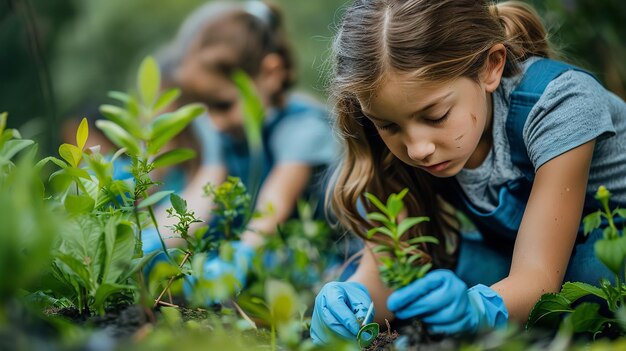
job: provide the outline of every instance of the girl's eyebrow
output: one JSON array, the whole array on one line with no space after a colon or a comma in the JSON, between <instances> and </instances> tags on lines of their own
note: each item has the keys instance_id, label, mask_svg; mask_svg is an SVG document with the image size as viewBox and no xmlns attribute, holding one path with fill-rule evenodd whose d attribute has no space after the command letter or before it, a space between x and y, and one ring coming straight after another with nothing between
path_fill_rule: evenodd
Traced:
<instances>
[{"instance_id":1,"label":"girl's eyebrow","mask_svg":"<svg viewBox=\"0 0 626 351\"><path fill-rule=\"evenodd\" d=\"M446 99L451 95L454 93L451 91L446 94L434 99L424 107L417 110L414 114L424 111L426 111L432 108Z\"/></svg>"}]
</instances>

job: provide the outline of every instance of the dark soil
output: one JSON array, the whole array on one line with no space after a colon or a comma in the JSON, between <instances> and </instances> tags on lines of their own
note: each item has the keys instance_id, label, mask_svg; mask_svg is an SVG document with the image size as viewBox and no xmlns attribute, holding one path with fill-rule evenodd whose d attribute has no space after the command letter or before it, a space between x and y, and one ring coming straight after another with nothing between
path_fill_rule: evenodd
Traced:
<instances>
[{"instance_id":1,"label":"dark soil","mask_svg":"<svg viewBox=\"0 0 626 351\"><path fill-rule=\"evenodd\" d=\"M394 350L394 341L398 338L399 334L395 331L390 332L385 332L379 333L376 338L370 346L364 349L366 351L377 351Z\"/></svg>"},{"instance_id":2,"label":"dark soil","mask_svg":"<svg viewBox=\"0 0 626 351\"><path fill-rule=\"evenodd\" d=\"M58 310L51 310L47 311L47 315L55 315L64 317L77 324L102 330L111 337L117 339L125 338L131 336L145 324L149 323L149 317L146 313L146 310L137 305L119 305L114 308L106 311L104 315L99 315L91 316L82 314L75 308L66 308Z\"/></svg>"}]
</instances>

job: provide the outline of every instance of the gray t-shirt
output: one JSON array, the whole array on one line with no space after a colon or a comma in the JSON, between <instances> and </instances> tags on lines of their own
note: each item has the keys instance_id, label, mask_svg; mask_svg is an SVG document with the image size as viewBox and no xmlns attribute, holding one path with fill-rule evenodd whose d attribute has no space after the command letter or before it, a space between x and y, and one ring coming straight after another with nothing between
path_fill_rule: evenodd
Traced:
<instances>
[{"instance_id":1,"label":"gray t-shirt","mask_svg":"<svg viewBox=\"0 0 626 351\"><path fill-rule=\"evenodd\" d=\"M591 140L596 139L596 144L592 160L587 189L587 193L594 193L600 185L605 185L614 195L613 200L626 204L626 103L620 98L605 89L592 77L585 73L573 70L565 72L548 84L542 96L530 112L523 131L523 139L535 171L545 163L562 154ZM472 203L478 208L484 211L492 211L497 207L499 190L506 182L523 176L521 170L512 164L508 139L505 128L510 95L520 81L522 74L509 78L503 78L501 84L493 94L493 145L483 163L477 169L463 169L456 177L461 187ZM522 68L524 72L536 58L525 61Z\"/></svg>"}]
</instances>

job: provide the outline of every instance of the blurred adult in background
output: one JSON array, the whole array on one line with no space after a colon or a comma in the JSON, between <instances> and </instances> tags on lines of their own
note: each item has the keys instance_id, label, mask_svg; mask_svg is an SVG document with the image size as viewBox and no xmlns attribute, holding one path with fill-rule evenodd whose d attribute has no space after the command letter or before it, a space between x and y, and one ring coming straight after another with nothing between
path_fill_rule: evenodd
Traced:
<instances>
[{"instance_id":1,"label":"blurred adult in background","mask_svg":"<svg viewBox=\"0 0 626 351\"><path fill-rule=\"evenodd\" d=\"M325 170L338 158L339 148L333 136L327 110L324 106L309 97L291 92L295 79L295 68L289 44L283 26L283 18L278 8L263 1L237 2L211 2L200 7L185 20L170 50L180 53L174 72L174 80L181 89L185 102L200 102L206 104L208 116L194 121L194 127L205 135L202 139L208 141L202 151L202 164L181 195L188 203L188 208L203 220L208 221L212 203L203 195L203 186L208 183L219 185L229 176L238 176L249 189L252 185L249 177L252 157L244 133L244 119L238 89L230 78L235 70L242 70L251 77L265 110L265 116L262 133L263 143L262 168L253 170L260 174L260 187L255 207L263 213L263 217L251 219L239 242L232 243L238 258L233 264L222 261L219 257L209 259L205 265L207 277L217 276L231 271L243 286L255 249L264 243L266 235L274 234L278 225L294 215L298 199L313 196L321 201L323 197ZM144 236L144 248L159 248L158 238ZM168 246L180 245L183 239L168 239ZM173 233L165 231L163 237L171 237Z\"/></svg>"}]
</instances>

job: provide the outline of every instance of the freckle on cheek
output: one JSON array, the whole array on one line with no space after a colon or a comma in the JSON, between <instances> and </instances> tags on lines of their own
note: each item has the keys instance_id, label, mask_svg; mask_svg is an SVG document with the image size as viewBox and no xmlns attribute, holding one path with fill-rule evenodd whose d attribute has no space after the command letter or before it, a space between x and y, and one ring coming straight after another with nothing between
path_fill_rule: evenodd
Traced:
<instances>
[{"instance_id":1,"label":"freckle on cheek","mask_svg":"<svg viewBox=\"0 0 626 351\"><path fill-rule=\"evenodd\" d=\"M477 117L473 114L471 114L472 119L475 126L477 123Z\"/></svg>"}]
</instances>

